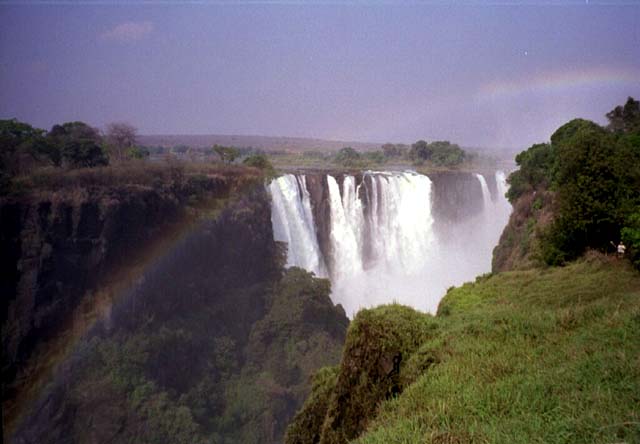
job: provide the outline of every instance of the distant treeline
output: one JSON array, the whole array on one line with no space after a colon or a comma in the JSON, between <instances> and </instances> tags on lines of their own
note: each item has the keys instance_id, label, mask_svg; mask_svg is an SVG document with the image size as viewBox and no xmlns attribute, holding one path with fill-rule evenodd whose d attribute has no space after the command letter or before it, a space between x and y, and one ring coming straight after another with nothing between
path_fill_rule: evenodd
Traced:
<instances>
[{"instance_id":1,"label":"distant treeline","mask_svg":"<svg viewBox=\"0 0 640 444\"><path fill-rule=\"evenodd\" d=\"M420 140L411 145L386 143L377 151L360 152L351 147L345 147L332 156L333 163L348 167L361 167L371 163L380 165L389 162L409 162L415 166L432 165L442 167L454 167L461 164L466 160L470 160L471 156L456 144L446 141L435 141L430 143Z\"/></svg>"},{"instance_id":2,"label":"distant treeline","mask_svg":"<svg viewBox=\"0 0 640 444\"><path fill-rule=\"evenodd\" d=\"M16 119L0 120L0 193L8 192L14 177L29 175L43 168L64 170L105 166L156 157L171 159L183 159L198 162L219 162L226 164L241 162L246 165L259 168L271 172L272 168L263 152L250 147L238 148L215 145L209 148L195 148L183 145L168 148L160 146L145 146L138 144L137 129L126 123L113 123L108 125L105 132L80 121L68 122L54 125L49 131L37 128Z\"/></svg>"},{"instance_id":3,"label":"distant treeline","mask_svg":"<svg viewBox=\"0 0 640 444\"><path fill-rule=\"evenodd\" d=\"M115 123L108 125L106 134L83 122L77 121L54 125L48 132L15 119L9 120L0 120L0 184L6 184L10 177L27 174L40 167L47 166L70 168L87 168L107 165L112 161L122 161L147 157L150 152L136 144L136 129L125 123Z\"/></svg>"}]
</instances>

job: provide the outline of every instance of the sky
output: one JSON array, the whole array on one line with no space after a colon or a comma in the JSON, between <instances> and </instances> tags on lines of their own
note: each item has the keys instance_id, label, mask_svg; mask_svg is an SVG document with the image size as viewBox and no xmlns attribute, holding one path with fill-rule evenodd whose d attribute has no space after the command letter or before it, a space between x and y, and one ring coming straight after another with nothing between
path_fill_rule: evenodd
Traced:
<instances>
[{"instance_id":1,"label":"sky","mask_svg":"<svg viewBox=\"0 0 640 444\"><path fill-rule=\"evenodd\" d=\"M416 140L450 140L464 146L508 148L517 151L547 139L558 126L577 116L605 124L604 114L631 96L640 98L640 1L584 1L422 2L298 2L294 1L219 3L209 2L0 2L0 119L16 118L46 130L56 123L81 120L100 128L117 120L131 123L143 134L228 134L311 137L351 141L411 143Z\"/></svg>"}]
</instances>

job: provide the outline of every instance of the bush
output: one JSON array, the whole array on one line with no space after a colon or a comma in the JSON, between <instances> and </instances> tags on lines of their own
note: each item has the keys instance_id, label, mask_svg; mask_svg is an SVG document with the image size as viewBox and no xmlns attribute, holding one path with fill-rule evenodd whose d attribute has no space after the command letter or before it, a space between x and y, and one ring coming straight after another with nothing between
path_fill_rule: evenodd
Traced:
<instances>
[{"instance_id":1,"label":"bush","mask_svg":"<svg viewBox=\"0 0 640 444\"><path fill-rule=\"evenodd\" d=\"M361 156L359 152L354 149L350 147L344 147L337 153L334 159L334 162L348 167L354 166L355 162L359 160Z\"/></svg>"},{"instance_id":2,"label":"bush","mask_svg":"<svg viewBox=\"0 0 640 444\"><path fill-rule=\"evenodd\" d=\"M626 244L628 257L636 268L640 269L640 208L637 208L635 213L630 215L625 226L621 231L621 235L622 241Z\"/></svg>"},{"instance_id":3,"label":"bush","mask_svg":"<svg viewBox=\"0 0 640 444\"><path fill-rule=\"evenodd\" d=\"M511 174L508 179L509 187L506 196L512 204L524 193L545 188L550 184L554 157L551 144L535 144L528 149L518 154L515 159L519 169Z\"/></svg>"},{"instance_id":4,"label":"bush","mask_svg":"<svg viewBox=\"0 0 640 444\"><path fill-rule=\"evenodd\" d=\"M262 170L268 178L275 176L275 171L273 166L265 154L252 154L245 158L243 162L244 165Z\"/></svg>"}]
</instances>

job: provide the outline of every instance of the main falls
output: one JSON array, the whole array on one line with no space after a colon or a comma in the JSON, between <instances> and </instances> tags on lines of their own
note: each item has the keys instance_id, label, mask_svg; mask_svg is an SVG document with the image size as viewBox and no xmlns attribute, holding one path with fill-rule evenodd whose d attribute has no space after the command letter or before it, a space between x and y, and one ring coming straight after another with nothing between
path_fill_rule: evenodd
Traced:
<instances>
[{"instance_id":1,"label":"main falls","mask_svg":"<svg viewBox=\"0 0 640 444\"><path fill-rule=\"evenodd\" d=\"M358 309L391 302L406 304L425 311L435 312L439 301L448 287L460 284L490 270L492 251L507 220L511 209L504 195L506 188L505 174L498 172L488 181L482 174L441 173L431 178L414 172L369 172L357 175L287 174L273 180L269 186L272 199L272 221L275 240L288 243L287 266L300 266L332 281L332 297L335 303L341 303L349 316L353 316Z\"/></svg>"}]
</instances>

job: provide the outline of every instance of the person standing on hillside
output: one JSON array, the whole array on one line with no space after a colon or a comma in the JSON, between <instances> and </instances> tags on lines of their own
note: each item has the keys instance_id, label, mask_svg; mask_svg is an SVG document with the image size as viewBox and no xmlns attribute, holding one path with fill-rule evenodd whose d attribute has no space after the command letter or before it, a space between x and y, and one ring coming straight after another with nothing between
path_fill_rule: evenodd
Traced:
<instances>
[{"instance_id":1,"label":"person standing on hillside","mask_svg":"<svg viewBox=\"0 0 640 444\"><path fill-rule=\"evenodd\" d=\"M626 251L626 246L624 245L622 241L621 240L617 247L617 254L618 258L623 258Z\"/></svg>"}]
</instances>

